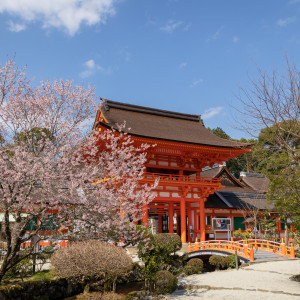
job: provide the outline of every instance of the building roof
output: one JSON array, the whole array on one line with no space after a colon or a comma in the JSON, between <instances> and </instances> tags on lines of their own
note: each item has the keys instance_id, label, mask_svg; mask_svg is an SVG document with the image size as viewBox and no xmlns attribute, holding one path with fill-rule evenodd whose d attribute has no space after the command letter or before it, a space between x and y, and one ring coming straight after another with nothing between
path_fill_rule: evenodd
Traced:
<instances>
[{"instance_id":1,"label":"building roof","mask_svg":"<svg viewBox=\"0 0 300 300\"><path fill-rule=\"evenodd\" d=\"M232 192L219 192L212 195L210 195L205 203L205 207L208 208L232 209L252 210L254 209L267 210L275 208L273 204L268 202L265 195L248 193Z\"/></svg>"},{"instance_id":2,"label":"building roof","mask_svg":"<svg viewBox=\"0 0 300 300\"><path fill-rule=\"evenodd\" d=\"M265 177L259 174L257 174L247 177L244 172L243 175L242 180L238 181L228 170L226 166L219 166L209 169L205 170L201 172L201 176L206 177L221 178L221 183L223 186L220 191L213 194L209 196L206 202L205 207L210 208L227 208L249 210L257 208L262 210L269 209L273 209L275 205L268 203L266 198L265 191L267 190L269 182ZM251 180L244 182L244 179L249 177ZM247 182L253 183L251 185L246 183Z\"/></svg>"},{"instance_id":3,"label":"building roof","mask_svg":"<svg viewBox=\"0 0 300 300\"><path fill-rule=\"evenodd\" d=\"M239 180L244 184L249 187L253 189L254 191L258 193L262 193L266 194L270 181L268 178L260 174L255 173L243 172L242 172Z\"/></svg>"},{"instance_id":4,"label":"building roof","mask_svg":"<svg viewBox=\"0 0 300 300\"><path fill-rule=\"evenodd\" d=\"M100 110L109 127L116 128L116 124L122 124L126 121L126 128L130 128L129 134L137 136L152 138L156 139L204 145L231 148L250 148L250 144L241 143L221 138L213 134L207 129L206 129L200 116L175 112L140 106L118 102L107 100L103 100ZM97 122L93 125L97 127Z\"/></svg>"}]
</instances>

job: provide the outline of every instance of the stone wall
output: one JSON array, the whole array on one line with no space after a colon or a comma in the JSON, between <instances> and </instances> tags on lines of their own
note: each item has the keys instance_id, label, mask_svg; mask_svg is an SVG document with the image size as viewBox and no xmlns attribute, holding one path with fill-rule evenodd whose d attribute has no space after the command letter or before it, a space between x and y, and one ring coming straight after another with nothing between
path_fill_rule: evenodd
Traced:
<instances>
[{"instance_id":1,"label":"stone wall","mask_svg":"<svg viewBox=\"0 0 300 300\"><path fill-rule=\"evenodd\" d=\"M67 297L73 296L83 292L84 288L83 284L76 283L72 283L64 279L52 279L54 280L36 281L28 281L16 284L12 284L0 287L0 300L33 300L37 299L42 300L50 300L63 299Z\"/></svg>"}]
</instances>

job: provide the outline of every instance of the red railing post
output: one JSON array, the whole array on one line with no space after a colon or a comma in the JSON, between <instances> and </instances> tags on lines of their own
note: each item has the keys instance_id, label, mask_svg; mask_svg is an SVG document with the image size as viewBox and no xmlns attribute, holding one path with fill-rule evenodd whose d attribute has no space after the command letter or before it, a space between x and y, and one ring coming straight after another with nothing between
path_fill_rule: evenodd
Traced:
<instances>
[{"instance_id":1,"label":"red railing post","mask_svg":"<svg viewBox=\"0 0 300 300\"><path fill-rule=\"evenodd\" d=\"M254 250L252 247L250 250L250 260L253 261L254 261Z\"/></svg>"},{"instance_id":2,"label":"red railing post","mask_svg":"<svg viewBox=\"0 0 300 300\"><path fill-rule=\"evenodd\" d=\"M283 255L287 255L287 252L286 249L287 251L285 243L281 243L280 246L280 250Z\"/></svg>"},{"instance_id":3,"label":"red railing post","mask_svg":"<svg viewBox=\"0 0 300 300\"><path fill-rule=\"evenodd\" d=\"M200 246L198 240L198 238L196 238L194 247L194 251L196 251L200 250Z\"/></svg>"},{"instance_id":4,"label":"red railing post","mask_svg":"<svg viewBox=\"0 0 300 300\"><path fill-rule=\"evenodd\" d=\"M295 258L295 252L293 244L291 244L290 251L290 257Z\"/></svg>"}]
</instances>

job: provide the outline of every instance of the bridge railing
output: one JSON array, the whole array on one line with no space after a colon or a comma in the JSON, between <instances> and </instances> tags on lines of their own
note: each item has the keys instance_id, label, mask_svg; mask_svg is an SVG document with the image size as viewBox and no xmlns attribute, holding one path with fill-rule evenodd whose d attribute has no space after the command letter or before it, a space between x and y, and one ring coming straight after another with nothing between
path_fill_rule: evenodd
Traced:
<instances>
[{"instance_id":1,"label":"bridge railing","mask_svg":"<svg viewBox=\"0 0 300 300\"><path fill-rule=\"evenodd\" d=\"M253 248L249 247L248 244L243 244L236 242L232 241L216 240L211 240L209 241L201 242L197 242L193 245L189 245L188 251L191 252L203 250L217 250L224 251L232 253L236 253L235 252L236 249L238 255L250 260L254 261L254 253Z\"/></svg>"},{"instance_id":2,"label":"bridge railing","mask_svg":"<svg viewBox=\"0 0 300 300\"><path fill-rule=\"evenodd\" d=\"M284 255L290 257L295 258L295 252L294 247L293 245L289 246L286 246L286 244L282 242L282 243L275 242L273 241L258 239L247 239L249 240L239 241L240 244L247 244L251 247L253 247L256 249L262 249L266 251L272 252Z\"/></svg>"}]
</instances>

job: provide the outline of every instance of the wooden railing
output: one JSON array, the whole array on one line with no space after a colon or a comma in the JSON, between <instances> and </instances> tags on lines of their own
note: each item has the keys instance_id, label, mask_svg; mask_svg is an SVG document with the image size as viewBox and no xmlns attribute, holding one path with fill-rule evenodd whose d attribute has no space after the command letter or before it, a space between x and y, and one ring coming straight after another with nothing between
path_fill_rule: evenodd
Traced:
<instances>
[{"instance_id":1,"label":"wooden railing","mask_svg":"<svg viewBox=\"0 0 300 300\"><path fill-rule=\"evenodd\" d=\"M252 261L254 261L254 250L246 244L241 244L237 242L232 241L216 240L210 240L212 241L198 242L197 242L193 245L189 244L188 251L189 252L191 252L203 250L218 250L233 253L236 251L239 256L243 257Z\"/></svg>"},{"instance_id":2,"label":"wooden railing","mask_svg":"<svg viewBox=\"0 0 300 300\"><path fill-rule=\"evenodd\" d=\"M144 173L144 177L143 181L154 181L159 178L160 183L163 182L183 182L187 184L191 184L195 183L200 184L198 183L207 184L216 184L220 183L220 178L200 177L184 175L165 174L159 173Z\"/></svg>"},{"instance_id":3,"label":"wooden railing","mask_svg":"<svg viewBox=\"0 0 300 300\"><path fill-rule=\"evenodd\" d=\"M295 258L295 252L293 244L290 245L292 246L286 246L286 244L282 242L282 243L275 242L273 241L258 239L247 239L249 240L239 241L240 244L244 244L246 243L251 247L255 248L256 249L261 249L267 251L284 255L290 257Z\"/></svg>"},{"instance_id":4,"label":"wooden railing","mask_svg":"<svg viewBox=\"0 0 300 300\"><path fill-rule=\"evenodd\" d=\"M245 240L236 242L232 241L216 240L201 242L197 242L193 245L189 244L188 251L189 252L204 250L217 250L224 251L234 253L236 249L238 255L248 259L254 262L254 249L261 249L272 252L284 255L288 257L295 258L295 252L293 244L290 247L285 245L284 243L279 243L271 241L266 240L254 239Z\"/></svg>"}]
</instances>

